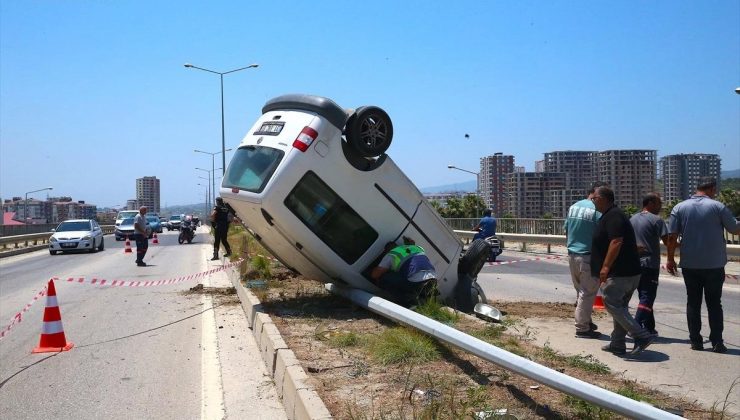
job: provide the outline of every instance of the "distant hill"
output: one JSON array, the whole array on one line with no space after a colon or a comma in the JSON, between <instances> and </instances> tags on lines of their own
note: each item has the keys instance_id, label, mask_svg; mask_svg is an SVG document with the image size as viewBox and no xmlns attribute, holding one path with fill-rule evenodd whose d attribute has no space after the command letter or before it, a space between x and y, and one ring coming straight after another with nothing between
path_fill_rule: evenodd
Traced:
<instances>
[{"instance_id":1,"label":"distant hill","mask_svg":"<svg viewBox=\"0 0 740 420\"><path fill-rule=\"evenodd\" d=\"M420 191L424 194L433 194L447 192L476 192L477 188L477 182L473 180L474 181L470 181L452 184L443 185L439 186L435 186L420 188Z\"/></svg>"},{"instance_id":2,"label":"distant hill","mask_svg":"<svg viewBox=\"0 0 740 420\"><path fill-rule=\"evenodd\" d=\"M721 171L721 179L736 178L740 178L740 168L735 170Z\"/></svg>"}]
</instances>

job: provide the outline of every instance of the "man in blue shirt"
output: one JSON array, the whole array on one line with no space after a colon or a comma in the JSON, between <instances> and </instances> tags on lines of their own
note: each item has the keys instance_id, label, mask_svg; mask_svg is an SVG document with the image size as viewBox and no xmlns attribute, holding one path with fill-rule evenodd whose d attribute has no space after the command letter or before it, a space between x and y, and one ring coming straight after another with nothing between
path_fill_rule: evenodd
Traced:
<instances>
[{"instance_id":1,"label":"man in blue shirt","mask_svg":"<svg viewBox=\"0 0 740 420\"><path fill-rule=\"evenodd\" d=\"M596 331L598 327L592 322L593 304L599 288L599 279L591 275L590 265L591 249L593 233L601 216L591 199L596 188L607 185L602 182L595 182L587 193L587 198L575 203L570 207L564 225L565 230L571 276L574 287L577 292L577 299L575 313L576 336L583 338L599 338L601 334Z\"/></svg>"},{"instance_id":2,"label":"man in blue shirt","mask_svg":"<svg viewBox=\"0 0 740 420\"><path fill-rule=\"evenodd\" d=\"M713 199L717 193L716 179L709 177L700 177L696 193L688 199L676 205L671 212L668 225L669 235L667 268L670 273L676 275L675 251L678 246L678 236L681 235L680 248L680 261L687 293L687 320L692 350L703 350L703 338L701 334L701 318L702 294L705 294L710 330L709 338L712 345L712 351L716 353L725 353L727 349L723 341L723 312L721 304L722 289L725 277L724 268L727 262L726 245L723 230L736 234L740 233L740 227L729 209L723 204Z\"/></svg>"},{"instance_id":3,"label":"man in blue shirt","mask_svg":"<svg viewBox=\"0 0 740 420\"><path fill-rule=\"evenodd\" d=\"M486 209L483 216L478 225L474 230L479 231L474 236L473 240L480 239L484 239L488 237L496 235L496 219L492 215L492 209Z\"/></svg>"}]
</instances>

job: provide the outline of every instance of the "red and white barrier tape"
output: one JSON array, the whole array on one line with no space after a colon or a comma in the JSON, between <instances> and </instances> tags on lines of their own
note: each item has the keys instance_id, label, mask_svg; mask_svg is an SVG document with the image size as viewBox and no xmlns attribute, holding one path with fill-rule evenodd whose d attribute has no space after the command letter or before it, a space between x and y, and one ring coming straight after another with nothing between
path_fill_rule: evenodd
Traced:
<instances>
[{"instance_id":1,"label":"red and white barrier tape","mask_svg":"<svg viewBox=\"0 0 740 420\"><path fill-rule=\"evenodd\" d=\"M27 312L34 303L46 295L48 290L48 283L42 290L38 292L28 304L26 304L24 308L13 316L9 325L3 329L0 333L0 340L7 335L14 326L16 324L22 322L23 313Z\"/></svg>"},{"instance_id":2,"label":"red and white barrier tape","mask_svg":"<svg viewBox=\"0 0 740 420\"><path fill-rule=\"evenodd\" d=\"M145 287L167 285L174 284L204 277L237 265L242 262L242 258L231 263L225 264L221 267L190 275L166 280L150 281L136 281L99 279L95 277L88 279L84 277L71 277L64 279L57 277L53 277L52 280L64 281L72 283L88 284L92 285L116 287ZM24 308L13 316L9 325L0 331L0 339L5 337L16 323L21 323L23 314L28 311L34 303L47 294L48 285L38 292Z\"/></svg>"}]
</instances>

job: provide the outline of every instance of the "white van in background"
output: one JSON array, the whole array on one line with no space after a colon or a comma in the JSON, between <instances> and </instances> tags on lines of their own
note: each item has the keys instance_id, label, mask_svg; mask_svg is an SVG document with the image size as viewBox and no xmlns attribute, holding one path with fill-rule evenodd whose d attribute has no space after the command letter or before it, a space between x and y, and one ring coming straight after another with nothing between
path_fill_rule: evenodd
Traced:
<instances>
[{"instance_id":1,"label":"white van in background","mask_svg":"<svg viewBox=\"0 0 740 420\"><path fill-rule=\"evenodd\" d=\"M118 214L115 221L115 226L119 226L124 219L131 218L135 217L139 212L138 210L120 210Z\"/></svg>"},{"instance_id":2,"label":"white van in background","mask_svg":"<svg viewBox=\"0 0 740 420\"><path fill-rule=\"evenodd\" d=\"M220 194L258 241L285 265L308 277L324 282L338 282L379 294L384 294L370 280L370 272L381 260L385 243L408 237L424 248L438 275L438 287L442 298L449 304L470 312L475 304L486 300L475 281L489 250L483 241L461 257L463 244L411 182L385 152L390 145L393 129L389 116L379 107L364 107L348 112L329 99L311 95L286 95L267 101L260 117L235 151L222 182Z\"/></svg>"}]
</instances>

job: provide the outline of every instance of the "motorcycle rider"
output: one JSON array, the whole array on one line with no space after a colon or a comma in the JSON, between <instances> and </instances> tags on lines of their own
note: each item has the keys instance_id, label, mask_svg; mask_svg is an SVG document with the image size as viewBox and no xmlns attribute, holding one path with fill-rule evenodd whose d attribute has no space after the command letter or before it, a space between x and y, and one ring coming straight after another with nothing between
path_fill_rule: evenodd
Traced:
<instances>
[{"instance_id":1,"label":"motorcycle rider","mask_svg":"<svg viewBox=\"0 0 740 420\"><path fill-rule=\"evenodd\" d=\"M473 230L479 231L474 236L473 240L479 239L483 239L487 238L496 234L496 219L492 215L492 210L487 208L484 212L483 216L479 223Z\"/></svg>"},{"instance_id":2,"label":"motorcycle rider","mask_svg":"<svg viewBox=\"0 0 740 420\"><path fill-rule=\"evenodd\" d=\"M192 215L187 215L182 218L181 229L181 235L184 235L186 240L188 235L190 236L190 240L194 239L195 233L195 227L193 223Z\"/></svg>"}]
</instances>

